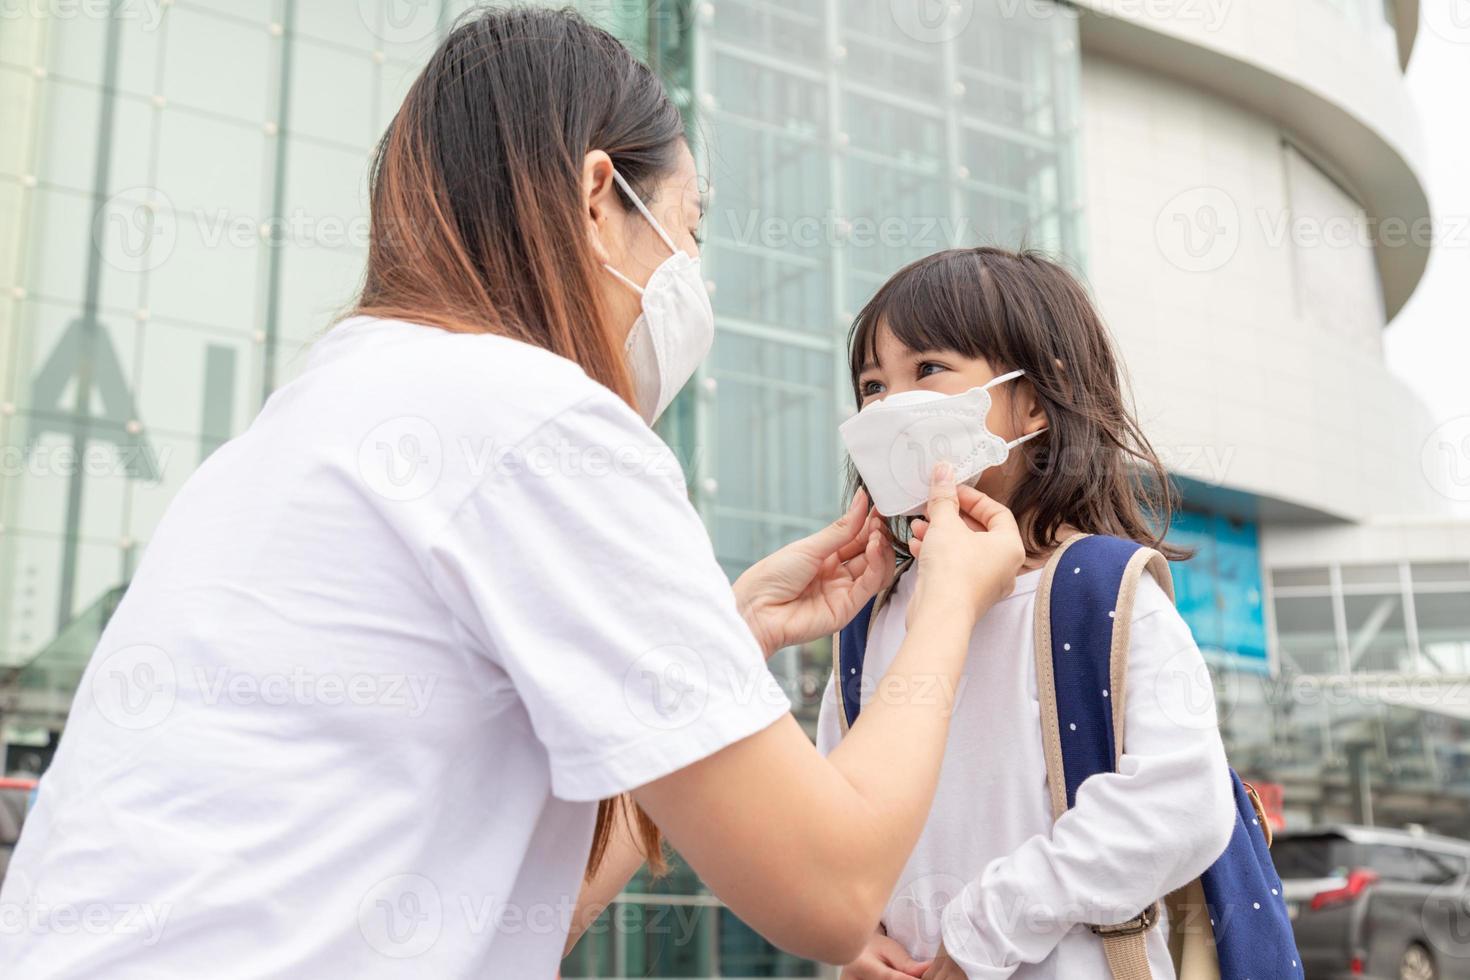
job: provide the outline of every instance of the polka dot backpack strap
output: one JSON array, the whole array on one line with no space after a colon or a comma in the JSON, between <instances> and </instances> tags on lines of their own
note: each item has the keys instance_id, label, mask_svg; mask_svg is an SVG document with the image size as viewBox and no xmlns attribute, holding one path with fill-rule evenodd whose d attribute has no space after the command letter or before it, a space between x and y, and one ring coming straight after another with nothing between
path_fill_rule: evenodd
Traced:
<instances>
[{"instance_id":1,"label":"polka dot backpack strap","mask_svg":"<svg viewBox=\"0 0 1470 980\"><path fill-rule=\"evenodd\" d=\"M913 560L907 559L898 565L894 579L861 609L855 618L833 636L832 651L834 689L836 696L840 731L844 735L856 720L862 708L863 668L869 631L873 617L886 603L901 576L912 566Z\"/></svg>"},{"instance_id":2,"label":"polka dot backpack strap","mask_svg":"<svg viewBox=\"0 0 1470 980\"><path fill-rule=\"evenodd\" d=\"M1144 571L1150 572L1172 601L1172 581L1167 561L1157 552L1131 541L1102 535L1078 535L1065 542L1048 561L1039 586L1035 608L1036 658L1043 742L1054 819L1075 805L1077 790L1091 776L1114 771L1123 750L1127 667L1133 605ZM1101 939L1113 980L1153 980L1147 954L1147 934L1167 911L1169 948L1179 980L1302 977L1302 971L1278 877L1270 858L1265 826L1247 788L1231 770L1237 804L1236 828L1225 852L1199 880L1153 903L1129 921L1089 927Z\"/></svg>"},{"instance_id":3,"label":"polka dot backpack strap","mask_svg":"<svg viewBox=\"0 0 1470 980\"><path fill-rule=\"evenodd\" d=\"M844 736L856 719L861 709L863 669L868 634L877 601L875 597L869 601L849 623L833 639L833 653L834 689L837 700L839 727Z\"/></svg>"}]
</instances>

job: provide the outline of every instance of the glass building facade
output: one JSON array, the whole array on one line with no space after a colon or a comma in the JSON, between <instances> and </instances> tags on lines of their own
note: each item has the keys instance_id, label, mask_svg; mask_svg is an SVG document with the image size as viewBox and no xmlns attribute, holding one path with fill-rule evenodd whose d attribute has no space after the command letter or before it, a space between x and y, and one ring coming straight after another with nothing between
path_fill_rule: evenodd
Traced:
<instances>
[{"instance_id":1,"label":"glass building facade","mask_svg":"<svg viewBox=\"0 0 1470 980\"><path fill-rule=\"evenodd\" d=\"M843 463L835 428L854 408L844 341L854 314L885 279L904 264L948 246L1029 243L1081 263L1075 172L1079 57L1075 16L1063 6L1030 5L1033 16L1011 14L999 0L966 5L967 15L930 23L894 14L907 7L882 0L729 0L691 6L689 23L656 17L655 27L676 30L678 52L688 58L689 105L712 190L703 251L719 320L715 348L667 434L686 459L696 501L711 530L718 557L732 576L776 547L823 525L842 507ZM812 720L831 657L824 640L809 649L783 651L776 662L806 720Z\"/></svg>"},{"instance_id":2,"label":"glass building facade","mask_svg":"<svg viewBox=\"0 0 1470 980\"><path fill-rule=\"evenodd\" d=\"M1271 569L1269 582L1272 634L1279 662L1272 677L1233 672L1217 675L1216 692L1226 741L1236 768L1284 786L1288 819L1300 824L1343 822L1428 825L1441 832L1470 837L1470 563L1463 561L1330 564Z\"/></svg>"},{"instance_id":3,"label":"glass building facade","mask_svg":"<svg viewBox=\"0 0 1470 980\"><path fill-rule=\"evenodd\" d=\"M309 3L304 0L114 0L109 4L57 5L0 21L0 475L0 667L7 675L4 728L10 768L39 769L48 759L82 668L169 500L203 458L247 425L266 397L298 369L305 348L353 297L366 253L366 157L428 52L469 3L415 0ZM827 522L841 506L842 470L835 426L852 408L844 341L853 314L893 270L939 248L970 244L1037 245L1082 264L1074 167L1079 56L1075 16L1063 5L1029 4L1010 17L1001 0L983 0L932 23L886 0L587 0L575 6L620 36L659 70L688 117L711 195L704 254L720 320L713 356L660 426L681 457L722 563L732 576L770 550ZM718 904L683 865L666 879L637 878L568 962L568 976L814 976L818 967L775 951ZM774 664L810 724L831 658L823 643L779 654Z\"/></svg>"},{"instance_id":4,"label":"glass building facade","mask_svg":"<svg viewBox=\"0 0 1470 980\"><path fill-rule=\"evenodd\" d=\"M267 395L296 371L304 348L353 296L366 245L365 159L438 33L454 14L440 5L316 4L285 0L116 2L25 6L0 23L0 335L0 664L29 663L34 684L66 689L68 657L35 659L126 582L169 500L207 453L247 425Z\"/></svg>"}]
</instances>

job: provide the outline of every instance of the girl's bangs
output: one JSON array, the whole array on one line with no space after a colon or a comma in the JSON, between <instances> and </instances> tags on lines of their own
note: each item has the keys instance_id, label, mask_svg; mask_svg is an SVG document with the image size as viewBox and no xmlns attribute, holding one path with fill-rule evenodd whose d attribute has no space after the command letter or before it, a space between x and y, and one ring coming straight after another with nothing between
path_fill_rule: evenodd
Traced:
<instances>
[{"instance_id":1,"label":"girl's bangs","mask_svg":"<svg viewBox=\"0 0 1470 980\"><path fill-rule=\"evenodd\" d=\"M897 272L864 307L854 324L850 348L854 386L864 366L875 362L877 337L885 326L900 344L912 351L952 351L967 357L981 357L991 360L998 347L993 314L1000 312L998 297L991 295L994 285L980 257L969 251L948 251L924 258Z\"/></svg>"}]
</instances>

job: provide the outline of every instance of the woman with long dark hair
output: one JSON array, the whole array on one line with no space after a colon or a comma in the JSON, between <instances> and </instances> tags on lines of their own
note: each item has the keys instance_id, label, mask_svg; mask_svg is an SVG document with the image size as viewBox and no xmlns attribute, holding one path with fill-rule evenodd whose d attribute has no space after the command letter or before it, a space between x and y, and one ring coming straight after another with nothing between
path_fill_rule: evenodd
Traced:
<instances>
[{"instance_id":1,"label":"woman with long dark hair","mask_svg":"<svg viewBox=\"0 0 1470 980\"><path fill-rule=\"evenodd\" d=\"M0 897L9 918L0 945L5 976L409 976L550 977L589 911L616 893L642 859L660 863L660 831L740 918L791 952L842 963L860 951L922 826L936 784L955 681L975 619L1009 590L1024 553L1008 511L938 472L907 641L849 737L825 760L804 736L760 656L837 629L890 577L894 557L861 495L834 525L759 562L730 589L685 491L677 463L649 426L709 350L714 324L696 260L701 201L679 114L654 76L610 36L570 13L519 9L481 13L457 26L428 63L381 141L372 176L372 244L358 309L316 344L301 375L275 393L246 432L214 453L176 496L94 655Z\"/></svg>"}]
</instances>

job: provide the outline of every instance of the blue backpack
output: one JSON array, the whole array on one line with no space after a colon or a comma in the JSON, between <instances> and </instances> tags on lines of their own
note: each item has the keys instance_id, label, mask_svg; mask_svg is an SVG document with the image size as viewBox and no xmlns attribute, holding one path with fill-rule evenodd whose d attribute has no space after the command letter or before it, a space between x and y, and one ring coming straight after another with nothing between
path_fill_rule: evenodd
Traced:
<instances>
[{"instance_id":1,"label":"blue backpack","mask_svg":"<svg viewBox=\"0 0 1470 980\"><path fill-rule=\"evenodd\" d=\"M1048 781L1055 819L1074 804L1079 786L1094 774L1113 772L1123 745L1124 697L1130 625L1137 586L1146 569L1173 599L1168 562L1157 552L1131 541L1100 535L1078 535L1065 542L1047 562L1038 589L1035 610L1037 673ZM1269 853L1271 831L1258 795L1231 770L1237 811L1234 830L1226 850L1199 879L1163 898L1126 923L1090 927L1101 940L1114 980L1151 980L1145 934L1159 921L1162 906L1168 909L1169 946L1179 980L1269 980L1304 976L1280 882ZM840 721L844 730L858 719L866 642L872 615L884 596L874 598L839 635L834 666ZM1100 691L1118 692L1116 697L1098 696ZM1065 733L1059 719L1069 719Z\"/></svg>"}]
</instances>

